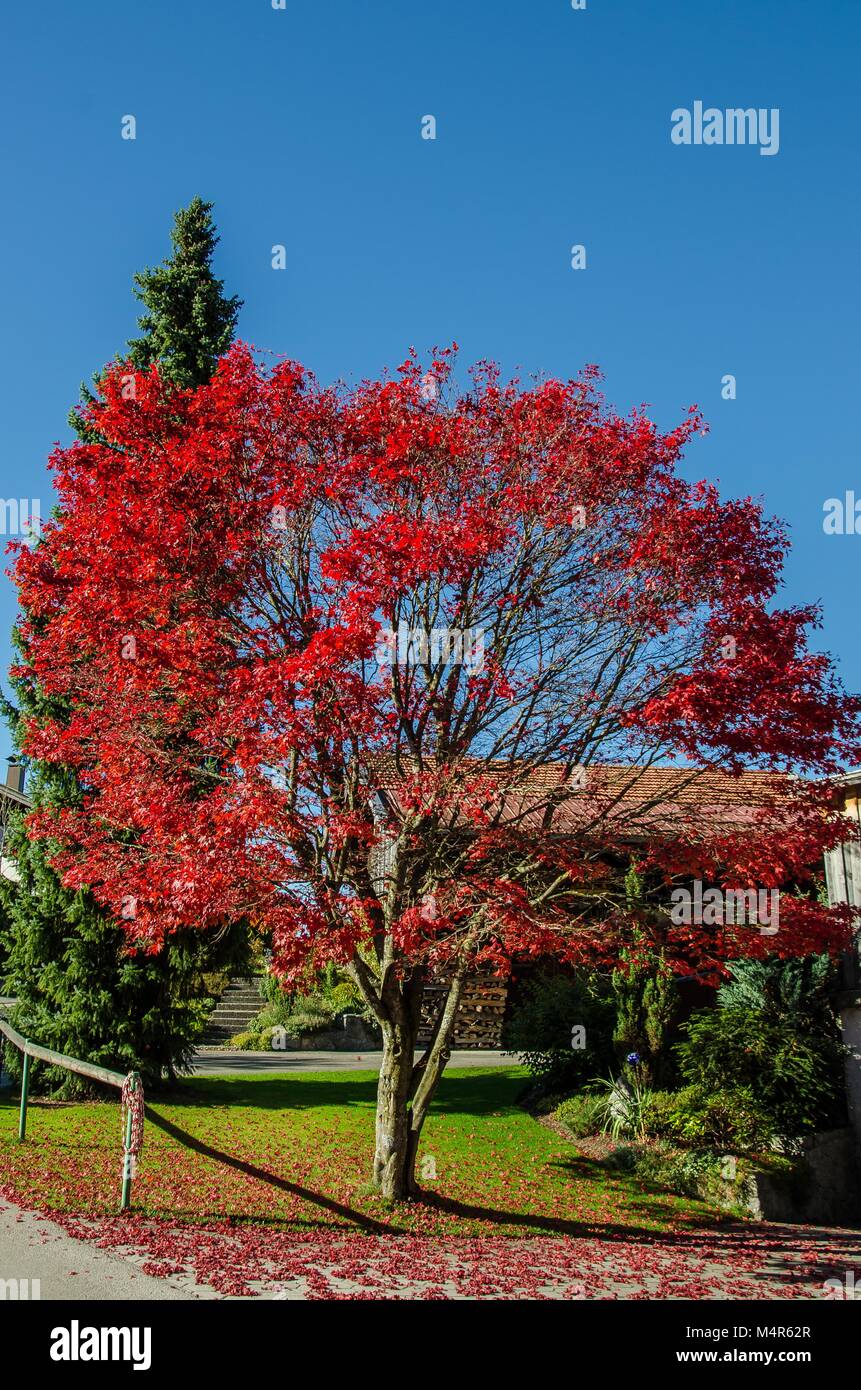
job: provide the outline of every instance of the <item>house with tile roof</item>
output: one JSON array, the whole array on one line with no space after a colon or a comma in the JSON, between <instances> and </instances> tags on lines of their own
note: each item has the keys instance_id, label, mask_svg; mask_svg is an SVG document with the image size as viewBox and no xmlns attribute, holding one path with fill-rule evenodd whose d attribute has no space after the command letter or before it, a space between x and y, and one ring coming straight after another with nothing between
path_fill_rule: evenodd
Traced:
<instances>
[{"instance_id":1,"label":"house with tile roof","mask_svg":"<svg viewBox=\"0 0 861 1390\"><path fill-rule=\"evenodd\" d=\"M790 807L793 778L751 770L738 775L686 766L608 764L571 768L560 763L536 765L527 762L486 762L480 759L461 759L453 775L454 791L470 785L473 772L484 824L540 835L545 842L576 837L602 855L602 846L622 846L624 855L663 836L670 840L681 836L690 842L749 831L766 808L779 818L781 806ZM366 760L362 776L368 787L375 819L383 832L379 846L372 852L372 883L381 898L395 864L398 829L414 805L414 784L420 771L439 796L440 813L433 816L436 834L457 838L461 830L468 833L473 824L458 795L446 796L447 767L432 760L387 756ZM471 981L469 1037L464 1030L457 1046L482 1045L474 1040L484 1035L486 1047L498 1045L505 1005L505 983L487 977L483 987ZM486 993L486 1028L475 1026ZM431 981L426 992L430 998L435 987Z\"/></svg>"}]
</instances>

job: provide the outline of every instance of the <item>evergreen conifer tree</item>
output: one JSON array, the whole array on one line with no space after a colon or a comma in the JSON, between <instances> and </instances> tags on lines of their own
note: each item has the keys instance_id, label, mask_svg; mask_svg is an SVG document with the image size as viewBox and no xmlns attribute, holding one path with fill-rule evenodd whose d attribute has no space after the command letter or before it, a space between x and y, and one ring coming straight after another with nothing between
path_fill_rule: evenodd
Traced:
<instances>
[{"instance_id":1,"label":"evergreen conifer tree","mask_svg":"<svg viewBox=\"0 0 861 1390\"><path fill-rule=\"evenodd\" d=\"M174 938L156 957L130 951L124 929L101 909L89 892L65 888L50 863L53 845L28 838L21 813L11 815L2 849L17 864L18 883L0 877L0 973L3 991L17 998L12 1022L27 1036L53 1049L120 1070L139 1069L147 1086L158 1082L163 1073L171 1077L189 1061L209 1009L203 974L246 967L248 945L242 924L215 939L196 933ZM172 255L160 266L135 276L136 293L146 310L139 320L142 335L130 342L127 357L138 370L158 361L161 372L184 388L205 382L232 340L241 301L226 295L210 264L218 239L211 217L212 205L196 198L175 216ZM22 749L24 719L40 720L63 711L26 669L28 651L18 628L12 636L21 664L11 681L15 702L4 702L16 749ZM81 790L70 769L47 763L31 763L29 792L36 808L48 805L79 806ZM83 1083L69 1073L48 1069L46 1080L59 1082L64 1095L80 1092ZM69 420L82 440L94 437L76 409ZM83 401L94 399L84 386Z\"/></svg>"}]
</instances>

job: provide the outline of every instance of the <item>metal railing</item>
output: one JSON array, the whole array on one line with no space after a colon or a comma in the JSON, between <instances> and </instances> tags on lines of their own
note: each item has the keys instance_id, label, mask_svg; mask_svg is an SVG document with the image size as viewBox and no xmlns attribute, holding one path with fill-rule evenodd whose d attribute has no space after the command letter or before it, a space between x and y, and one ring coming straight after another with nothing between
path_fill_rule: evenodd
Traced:
<instances>
[{"instance_id":1,"label":"metal railing","mask_svg":"<svg viewBox=\"0 0 861 1390\"><path fill-rule=\"evenodd\" d=\"M124 1075L109 1069L68 1056L31 1042L16 1031L4 1018L0 1017L0 1034L23 1054L18 1137L19 1142L25 1142L26 1136L30 1067L30 1059L36 1059L119 1089L126 1109L125 1122L120 1210L128 1210L131 1202L131 1190L136 1154L140 1147L141 1135L135 1148L134 1123L136 1106L142 1123L143 1109L143 1088L139 1074L135 1071Z\"/></svg>"}]
</instances>

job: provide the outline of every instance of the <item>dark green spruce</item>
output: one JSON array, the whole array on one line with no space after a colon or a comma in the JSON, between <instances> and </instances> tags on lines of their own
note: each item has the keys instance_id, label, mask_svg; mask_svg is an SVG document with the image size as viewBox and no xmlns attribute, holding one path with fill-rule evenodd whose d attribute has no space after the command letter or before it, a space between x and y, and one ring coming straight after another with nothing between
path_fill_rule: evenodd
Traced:
<instances>
[{"instance_id":1,"label":"dark green spruce","mask_svg":"<svg viewBox=\"0 0 861 1390\"><path fill-rule=\"evenodd\" d=\"M241 924L216 936L191 932L176 937L155 957L129 950L127 934L88 892L64 888L49 862L54 845L27 839L21 815L11 816L3 853L16 861L19 883L0 877L0 992L18 998L12 1019L19 1031L48 1047L122 1071L140 1069L146 1087L175 1076L188 1063L210 1008L205 978L247 968L248 935ZM212 205L196 198L175 216L170 257L160 266L135 276L135 293L145 309L139 320L140 336L131 340L123 357L140 370L158 360L162 373L183 388L205 383L233 337L241 301L226 295L210 264L218 239L211 216ZM12 698L4 707L16 749L22 749L23 719L66 718L68 709L46 695L32 675L12 677ZM82 793L72 769L30 760L28 788L35 807L77 807ZM33 1079L56 1086L66 1096L89 1088L69 1073L42 1067ZM22 667L27 665L26 645L18 627L12 636ZM69 420L81 439L93 438L75 410ZM83 387L82 401L93 400L92 392Z\"/></svg>"}]
</instances>

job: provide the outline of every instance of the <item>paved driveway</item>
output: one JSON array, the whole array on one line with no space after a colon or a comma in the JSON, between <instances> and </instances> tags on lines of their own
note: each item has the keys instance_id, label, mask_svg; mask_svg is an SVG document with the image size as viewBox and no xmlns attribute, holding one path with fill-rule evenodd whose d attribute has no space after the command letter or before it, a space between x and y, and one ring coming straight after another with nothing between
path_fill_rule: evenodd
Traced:
<instances>
[{"instance_id":1,"label":"paved driveway","mask_svg":"<svg viewBox=\"0 0 861 1390\"><path fill-rule=\"evenodd\" d=\"M118 1217L59 1216L55 1222L0 1198L0 1279L41 1280L40 1298L65 1300L238 1299L253 1297L281 1300L380 1298L417 1299L778 1300L856 1299L861 1285L861 1237L854 1231L732 1223L708 1230L671 1234L637 1231L578 1237L538 1236L524 1240L505 1237L433 1238L408 1234L351 1234L280 1230L251 1223L234 1226L222 1221L207 1225Z\"/></svg>"},{"instance_id":2,"label":"paved driveway","mask_svg":"<svg viewBox=\"0 0 861 1390\"><path fill-rule=\"evenodd\" d=\"M18 1296L30 1299L74 1301L89 1300L141 1300L210 1299L222 1296L210 1287L198 1284L192 1276L152 1277L142 1269L146 1256L135 1259L111 1250L100 1249L95 1243L75 1239L54 1222L34 1212L21 1208L0 1197L0 1281L17 1280ZM8 1299L8 1283L1 1286Z\"/></svg>"}]
</instances>

